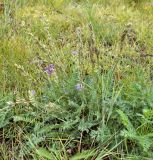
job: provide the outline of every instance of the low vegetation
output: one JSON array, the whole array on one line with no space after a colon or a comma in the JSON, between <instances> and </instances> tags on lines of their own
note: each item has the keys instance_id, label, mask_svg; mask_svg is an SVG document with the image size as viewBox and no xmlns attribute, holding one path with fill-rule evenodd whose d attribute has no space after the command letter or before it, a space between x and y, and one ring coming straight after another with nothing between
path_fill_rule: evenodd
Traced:
<instances>
[{"instance_id":1,"label":"low vegetation","mask_svg":"<svg viewBox=\"0 0 153 160\"><path fill-rule=\"evenodd\" d=\"M0 95L0 159L9 160L13 159L20 160L97 160L153 160L153 53L153 25L152 21L153 15L153 2L148 1L130 0L57 0L11 0L13 1L5 0L0 2Z\"/></svg>"}]
</instances>

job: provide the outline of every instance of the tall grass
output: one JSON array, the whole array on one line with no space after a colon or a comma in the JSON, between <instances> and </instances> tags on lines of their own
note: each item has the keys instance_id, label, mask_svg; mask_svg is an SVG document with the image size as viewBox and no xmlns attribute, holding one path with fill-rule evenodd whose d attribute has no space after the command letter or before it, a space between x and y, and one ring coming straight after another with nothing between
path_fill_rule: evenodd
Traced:
<instances>
[{"instance_id":1,"label":"tall grass","mask_svg":"<svg viewBox=\"0 0 153 160\"><path fill-rule=\"evenodd\" d=\"M79 160L84 159L109 160L128 159L132 160L141 159L153 159L152 148L152 123L153 113L152 109L153 103L152 64L152 26L151 22L152 16L150 7L143 5L136 8L128 5L123 1L73 1L69 0L51 1L10 1L4 0L5 9L0 14L0 34L1 38L0 43L0 84L1 88L0 97L0 155L1 159L35 159Z\"/></svg>"}]
</instances>

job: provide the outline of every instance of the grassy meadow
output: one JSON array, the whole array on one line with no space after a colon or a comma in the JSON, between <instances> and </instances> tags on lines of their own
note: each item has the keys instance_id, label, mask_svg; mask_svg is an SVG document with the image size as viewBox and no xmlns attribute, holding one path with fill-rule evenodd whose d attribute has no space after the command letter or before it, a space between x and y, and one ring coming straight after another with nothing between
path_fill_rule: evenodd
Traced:
<instances>
[{"instance_id":1,"label":"grassy meadow","mask_svg":"<svg viewBox=\"0 0 153 160\"><path fill-rule=\"evenodd\" d=\"M0 0L0 160L153 160L153 1L141 0Z\"/></svg>"}]
</instances>

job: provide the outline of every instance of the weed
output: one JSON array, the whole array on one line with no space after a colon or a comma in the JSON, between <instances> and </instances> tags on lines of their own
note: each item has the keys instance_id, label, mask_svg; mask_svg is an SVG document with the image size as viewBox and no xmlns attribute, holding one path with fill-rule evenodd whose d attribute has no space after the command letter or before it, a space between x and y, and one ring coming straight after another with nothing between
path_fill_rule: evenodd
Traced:
<instances>
[{"instance_id":1,"label":"weed","mask_svg":"<svg viewBox=\"0 0 153 160\"><path fill-rule=\"evenodd\" d=\"M152 151L153 147L152 139L153 99L152 68L153 61L152 48L152 11L150 7L146 7L144 2L134 1L135 5L129 5L125 2L133 2L120 0L116 1L96 0L87 1L79 0L52 0L44 1L40 0L34 1L12 1L4 0L0 5L0 84L1 88L0 93L0 159L38 159L77 160L86 159L107 160L111 159L115 160L122 159L128 160L145 159L153 159Z\"/></svg>"}]
</instances>

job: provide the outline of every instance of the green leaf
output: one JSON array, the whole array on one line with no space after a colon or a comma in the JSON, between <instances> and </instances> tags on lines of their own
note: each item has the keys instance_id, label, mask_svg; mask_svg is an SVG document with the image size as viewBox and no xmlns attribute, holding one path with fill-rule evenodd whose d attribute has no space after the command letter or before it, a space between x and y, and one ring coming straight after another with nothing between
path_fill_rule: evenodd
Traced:
<instances>
[{"instance_id":1,"label":"green leaf","mask_svg":"<svg viewBox=\"0 0 153 160\"><path fill-rule=\"evenodd\" d=\"M150 119L148 118L153 118L153 110L149 109L144 109L143 112L143 116L144 114L145 118Z\"/></svg>"},{"instance_id":2,"label":"green leaf","mask_svg":"<svg viewBox=\"0 0 153 160\"><path fill-rule=\"evenodd\" d=\"M23 122L27 122L31 123L33 120L33 118L28 117L24 115L19 115L21 116L14 116L13 118L15 123L16 122L23 121Z\"/></svg>"},{"instance_id":3,"label":"green leaf","mask_svg":"<svg viewBox=\"0 0 153 160\"><path fill-rule=\"evenodd\" d=\"M9 119L12 117L8 114L10 114L10 109L8 107L4 107L6 108L0 109L0 128L1 128L5 127L8 123L9 125Z\"/></svg>"},{"instance_id":4,"label":"green leaf","mask_svg":"<svg viewBox=\"0 0 153 160\"><path fill-rule=\"evenodd\" d=\"M85 159L83 160L88 159L94 156L95 154L95 150L87 150L85 151L80 152L82 153L77 153L77 154L70 158L70 160L80 160Z\"/></svg>"},{"instance_id":5,"label":"green leaf","mask_svg":"<svg viewBox=\"0 0 153 160\"><path fill-rule=\"evenodd\" d=\"M132 130L133 134L137 134L136 133L135 129L132 124L128 118L128 117L123 111L119 110L117 110L117 111L120 116L121 120L123 124L127 129L127 130L131 132Z\"/></svg>"},{"instance_id":6,"label":"green leaf","mask_svg":"<svg viewBox=\"0 0 153 160\"><path fill-rule=\"evenodd\" d=\"M41 157L46 158L50 160L53 160L52 156L53 158L53 156L49 151L44 148L40 148L36 150L36 153Z\"/></svg>"},{"instance_id":7,"label":"green leaf","mask_svg":"<svg viewBox=\"0 0 153 160\"><path fill-rule=\"evenodd\" d=\"M86 122L83 118L80 122L79 126L78 127L78 131L79 129L82 133L84 131L89 132L89 130L93 125L94 127L94 123L88 121Z\"/></svg>"}]
</instances>

